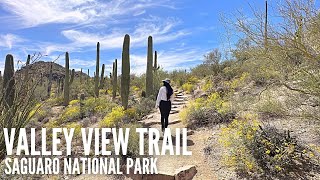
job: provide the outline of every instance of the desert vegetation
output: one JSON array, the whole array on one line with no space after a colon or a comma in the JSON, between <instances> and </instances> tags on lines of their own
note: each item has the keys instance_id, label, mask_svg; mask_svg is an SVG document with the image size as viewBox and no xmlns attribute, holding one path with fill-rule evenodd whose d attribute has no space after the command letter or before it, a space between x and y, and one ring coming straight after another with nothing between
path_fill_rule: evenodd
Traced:
<instances>
[{"instance_id":1,"label":"desert vegetation","mask_svg":"<svg viewBox=\"0 0 320 180\"><path fill-rule=\"evenodd\" d=\"M43 62L40 55L28 56L25 65L15 72L12 55L6 55L4 72L0 79L2 87L0 104L0 128L36 127L38 131L42 127L61 127L76 128L76 135L81 127L122 127L137 128L143 126L139 123L154 111L155 99L162 79L170 78L174 87L193 97L179 113L180 119L185 126L197 132L204 128L211 132L202 153L209 159L207 163L219 166L219 170L214 173L227 179L274 179L299 178L320 179L320 49L319 45L320 27L320 15L312 0L287 0L277 10L280 19L276 22L268 21L268 9L263 13L253 12L255 19L246 20L241 14L237 14L235 19L224 19L227 28L241 34L238 43L224 56L225 52L215 49L205 54L203 63L188 70L176 70L169 72L161 68L161 61L153 47L153 37L147 37L146 73L136 76L130 70L130 35L124 35L120 74L118 74L118 59L112 63L112 73L106 75L105 64L100 64L100 43L97 41L96 68L94 78L83 72L84 68L79 72L70 69L69 62L73 52L66 52L61 58L65 59L64 67L53 62ZM138 157L138 137L130 133L129 156ZM0 134L0 161L5 157L4 134ZM220 171L231 172L227 175L220 175Z\"/></svg>"}]
</instances>

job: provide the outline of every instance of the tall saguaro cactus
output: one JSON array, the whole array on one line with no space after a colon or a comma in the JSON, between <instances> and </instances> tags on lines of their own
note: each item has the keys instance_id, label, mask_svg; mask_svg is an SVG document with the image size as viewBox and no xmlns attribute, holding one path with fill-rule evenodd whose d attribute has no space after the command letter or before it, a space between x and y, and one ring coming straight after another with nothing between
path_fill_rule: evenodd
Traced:
<instances>
[{"instance_id":1,"label":"tall saguaro cactus","mask_svg":"<svg viewBox=\"0 0 320 180\"><path fill-rule=\"evenodd\" d=\"M71 74L71 78L70 78L69 61L69 54L70 53L66 52L65 57L65 76L63 85L64 99L63 105L65 106L69 105L70 97L70 87L74 79L75 71L76 70L72 69Z\"/></svg>"},{"instance_id":2,"label":"tall saguaro cactus","mask_svg":"<svg viewBox=\"0 0 320 180\"><path fill-rule=\"evenodd\" d=\"M117 86L117 59L115 59L115 62L113 64L113 75L112 79L113 77L112 84L112 88L113 92L112 90L112 96L114 100L116 98Z\"/></svg>"},{"instance_id":3,"label":"tall saguaro cactus","mask_svg":"<svg viewBox=\"0 0 320 180\"><path fill-rule=\"evenodd\" d=\"M87 77L87 83L89 83L90 77L90 73L89 75L90 71L88 68L87 72L88 76Z\"/></svg>"},{"instance_id":4,"label":"tall saguaro cactus","mask_svg":"<svg viewBox=\"0 0 320 180\"><path fill-rule=\"evenodd\" d=\"M158 65L157 58L157 51L155 51L154 54L154 58L153 73L153 91L156 92L160 85L160 79L158 75L157 70L161 67Z\"/></svg>"},{"instance_id":5,"label":"tall saguaro cactus","mask_svg":"<svg viewBox=\"0 0 320 180\"><path fill-rule=\"evenodd\" d=\"M104 85L104 78L105 64L103 64L102 67L100 80L100 84L99 89L103 89Z\"/></svg>"},{"instance_id":6,"label":"tall saguaro cactus","mask_svg":"<svg viewBox=\"0 0 320 180\"><path fill-rule=\"evenodd\" d=\"M130 57L129 53L130 43L130 37L127 33L124 38L122 54L122 66L121 85L121 95L122 107L123 105L124 109L127 109L128 105L129 92L130 84Z\"/></svg>"},{"instance_id":7,"label":"tall saguaro cactus","mask_svg":"<svg viewBox=\"0 0 320 180\"><path fill-rule=\"evenodd\" d=\"M47 92L47 96L49 99L51 92L52 84L52 80L53 76L52 78L53 68L53 62L50 63L49 72L49 78Z\"/></svg>"},{"instance_id":8,"label":"tall saguaro cactus","mask_svg":"<svg viewBox=\"0 0 320 180\"><path fill-rule=\"evenodd\" d=\"M95 80L95 86L94 90L95 94L95 97L98 97L99 95L99 69L100 53L100 44L98 41L97 46L96 61L96 65Z\"/></svg>"},{"instance_id":9,"label":"tall saguaro cactus","mask_svg":"<svg viewBox=\"0 0 320 180\"><path fill-rule=\"evenodd\" d=\"M148 39L148 44L147 57L147 61L146 78L146 95L148 98L151 94L152 96L153 86L153 45L152 36L149 36Z\"/></svg>"},{"instance_id":10,"label":"tall saguaro cactus","mask_svg":"<svg viewBox=\"0 0 320 180\"><path fill-rule=\"evenodd\" d=\"M82 83L82 79L83 69L81 67L80 76L80 83Z\"/></svg>"},{"instance_id":11,"label":"tall saguaro cactus","mask_svg":"<svg viewBox=\"0 0 320 180\"><path fill-rule=\"evenodd\" d=\"M63 91L64 89L64 106L67 106L69 103L69 91L70 93L69 84L69 71L70 73L69 68L69 54L67 51L65 54L65 71L64 86Z\"/></svg>"},{"instance_id":12,"label":"tall saguaro cactus","mask_svg":"<svg viewBox=\"0 0 320 180\"><path fill-rule=\"evenodd\" d=\"M15 88L14 67L13 56L10 54L9 53L6 57L4 72L3 79L3 87L4 99L5 107L8 108L12 106L14 101L15 92Z\"/></svg>"}]
</instances>

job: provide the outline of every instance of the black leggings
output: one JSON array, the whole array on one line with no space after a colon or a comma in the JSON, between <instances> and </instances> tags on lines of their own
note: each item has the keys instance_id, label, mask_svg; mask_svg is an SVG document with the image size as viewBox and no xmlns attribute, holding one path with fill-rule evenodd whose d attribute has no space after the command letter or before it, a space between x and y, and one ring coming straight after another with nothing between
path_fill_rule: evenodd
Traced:
<instances>
[{"instance_id":1,"label":"black leggings","mask_svg":"<svg viewBox=\"0 0 320 180\"><path fill-rule=\"evenodd\" d=\"M161 120L162 130L165 130L163 129L168 127L168 120L171 109L171 101L162 101L164 100L160 101L159 110L160 108L161 116Z\"/></svg>"}]
</instances>

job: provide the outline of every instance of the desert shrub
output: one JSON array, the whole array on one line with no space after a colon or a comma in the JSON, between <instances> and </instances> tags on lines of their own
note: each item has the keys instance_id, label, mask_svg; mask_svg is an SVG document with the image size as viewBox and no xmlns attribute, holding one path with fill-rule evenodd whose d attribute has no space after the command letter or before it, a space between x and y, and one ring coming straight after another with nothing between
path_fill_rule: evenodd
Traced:
<instances>
[{"instance_id":1,"label":"desert shrub","mask_svg":"<svg viewBox=\"0 0 320 180\"><path fill-rule=\"evenodd\" d=\"M125 110L126 117L131 121L136 120L138 120L139 117L138 116L136 108L127 108L129 109Z\"/></svg>"},{"instance_id":2,"label":"desert shrub","mask_svg":"<svg viewBox=\"0 0 320 180\"><path fill-rule=\"evenodd\" d=\"M194 101L188 104L187 108L183 109L179 114L180 118L184 124L191 128L202 127L211 124L211 125L220 123L227 122L232 118L233 118L234 114L230 109L228 103L222 99L218 93L213 93L206 99L202 98L198 98Z\"/></svg>"},{"instance_id":3,"label":"desert shrub","mask_svg":"<svg viewBox=\"0 0 320 180\"><path fill-rule=\"evenodd\" d=\"M76 118L80 118L81 113L80 112L80 106L68 106L61 115L58 120L58 121L60 124L63 123L72 121L78 119Z\"/></svg>"},{"instance_id":4,"label":"desert shrub","mask_svg":"<svg viewBox=\"0 0 320 180\"><path fill-rule=\"evenodd\" d=\"M285 115L286 114L286 110L284 106L280 101L270 98L267 99L262 101L258 103L256 108L257 112L259 112L262 116L271 117L281 117Z\"/></svg>"},{"instance_id":5,"label":"desert shrub","mask_svg":"<svg viewBox=\"0 0 320 180\"><path fill-rule=\"evenodd\" d=\"M112 111L104 117L102 121L100 123L100 127L118 127L119 125L125 117L125 111L123 107L118 106L113 108L112 107Z\"/></svg>"},{"instance_id":6,"label":"desert shrub","mask_svg":"<svg viewBox=\"0 0 320 180\"><path fill-rule=\"evenodd\" d=\"M194 85L188 82L189 83L186 83L182 85L182 89L188 93L190 93L194 91L195 87Z\"/></svg>"},{"instance_id":7,"label":"desert shrub","mask_svg":"<svg viewBox=\"0 0 320 180\"><path fill-rule=\"evenodd\" d=\"M81 126L81 124L76 122L71 122L73 123L69 123L65 125L65 128L70 128L68 129L73 128L74 128L74 135L72 135L76 138L80 137L81 133L82 124Z\"/></svg>"},{"instance_id":8,"label":"desert shrub","mask_svg":"<svg viewBox=\"0 0 320 180\"><path fill-rule=\"evenodd\" d=\"M155 107L155 101L153 99L149 98L142 98L139 103L137 103L134 107L136 110L136 114L138 115L138 119L140 119L145 116L149 114Z\"/></svg>"},{"instance_id":9,"label":"desert shrub","mask_svg":"<svg viewBox=\"0 0 320 180\"><path fill-rule=\"evenodd\" d=\"M256 162L254 158L250 153L249 149L247 148L246 144L252 144L255 134L259 127L259 123L253 115L248 115L242 119L237 119L233 120L230 124L223 128L221 128L219 139L219 143L223 145L223 146L227 151L224 156L223 163L228 166L235 167L239 171L246 172L250 172L259 170Z\"/></svg>"},{"instance_id":10,"label":"desert shrub","mask_svg":"<svg viewBox=\"0 0 320 180\"><path fill-rule=\"evenodd\" d=\"M231 92L238 90L239 88L244 86L249 79L250 75L248 72L246 72L242 73L238 78L233 78L232 80L228 81L225 82L225 84Z\"/></svg>"},{"instance_id":11,"label":"desert shrub","mask_svg":"<svg viewBox=\"0 0 320 180\"><path fill-rule=\"evenodd\" d=\"M206 83L202 86L202 90L205 91L211 91L213 87L213 83L209 80L211 79L208 79L204 82Z\"/></svg>"},{"instance_id":12,"label":"desert shrub","mask_svg":"<svg viewBox=\"0 0 320 180\"><path fill-rule=\"evenodd\" d=\"M59 106L63 104L63 97L59 97L53 98L52 97L46 100L46 104L53 106Z\"/></svg>"},{"instance_id":13,"label":"desert shrub","mask_svg":"<svg viewBox=\"0 0 320 180\"><path fill-rule=\"evenodd\" d=\"M86 116L89 116L94 114L97 115L104 116L108 113L111 112L112 108L116 106L117 105L110 100L105 97L101 97L97 98L91 97L89 98L84 100L84 105L83 110Z\"/></svg>"},{"instance_id":14,"label":"desert shrub","mask_svg":"<svg viewBox=\"0 0 320 180\"><path fill-rule=\"evenodd\" d=\"M313 150L303 145L290 135L289 131L281 132L273 127L262 128L255 115L246 114L243 118L233 120L233 122L220 130L219 143L227 150L224 156L223 163L228 166L235 167L237 172L242 175L258 176L262 177L269 176L268 178L276 177L281 178L289 177L290 172L294 172L298 169L303 171L300 173L306 173L314 170L318 167Z\"/></svg>"},{"instance_id":15,"label":"desert shrub","mask_svg":"<svg viewBox=\"0 0 320 180\"><path fill-rule=\"evenodd\" d=\"M283 176L287 176L291 172L296 172L298 169L304 171L304 173L311 171L317 166L319 165L315 160L315 154L312 150L301 143L295 137L290 135L290 131L281 132L274 127L267 127L263 129L261 128L257 131L251 144L247 144L247 146L251 151L259 166L266 174L271 174L275 176L280 176L281 173Z\"/></svg>"},{"instance_id":16,"label":"desert shrub","mask_svg":"<svg viewBox=\"0 0 320 180\"><path fill-rule=\"evenodd\" d=\"M73 100L69 102L69 105L74 106L74 105L78 105L80 101L81 100L75 99L77 100Z\"/></svg>"},{"instance_id":17,"label":"desert shrub","mask_svg":"<svg viewBox=\"0 0 320 180\"><path fill-rule=\"evenodd\" d=\"M128 123L130 124L124 125L123 129L125 130L125 128L130 128L129 141L128 140L127 156L131 158L134 158L139 156L139 135L140 134L136 133L136 128L142 128L142 125L133 123ZM147 149L145 145L145 150Z\"/></svg>"}]
</instances>

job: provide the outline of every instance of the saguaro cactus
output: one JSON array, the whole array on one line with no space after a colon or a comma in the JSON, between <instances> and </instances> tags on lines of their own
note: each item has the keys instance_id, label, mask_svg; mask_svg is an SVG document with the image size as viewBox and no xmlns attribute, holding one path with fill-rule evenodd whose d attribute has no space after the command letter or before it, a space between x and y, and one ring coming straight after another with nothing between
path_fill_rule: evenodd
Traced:
<instances>
[{"instance_id":1,"label":"saguaro cactus","mask_svg":"<svg viewBox=\"0 0 320 180\"><path fill-rule=\"evenodd\" d=\"M88 68L87 72L88 72L87 82L88 84L90 77L90 73L89 75L90 71Z\"/></svg>"},{"instance_id":2,"label":"saguaro cactus","mask_svg":"<svg viewBox=\"0 0 320 180\"><path fill-rule=\"evenodd\" d=\"M130 37L127 33L124 38L122 54L122 66L121 85L121 95L122 107L123 105L124 109L127 109L128 105L129 92L130 82L130 57L129 53L130 41Z\"/></svg>"},{"instance_id":3,"label":"saguaro cactus","mask_svg":"<svg viewBox=\"0 0 320 180\"><path fill-rule=\"evenodd\" d=\"M158 65L157 58L157 52L156 50L154 54L154 58L153 73L153 91L156 92L158 88L159 89L160 87L160 79L157 73L157 70L161 67Z\"/></svg>"},{"instance_id":4,"label":"saguaro cactus","mask_svg":"<svg viewBox=\"0 0 320 180\"><path fill-rule=\"evenodd\" d=\"M64 89L64 106L67 106L69 103L69 91L70 93L69 84L69 54L67 51L65 54L65 71L64 86L63 91Z\"/></svg>"},{"instance_id":5,"label":"saguaro cactus","mask_svg":"<svg viewBox=\"0 0 320 180\"><path fill-rule=\"evenodd\" d=\"M79 75L80 79L80 83L82 83L82 74L83 72L81 67L80 76Z\"/></svg>"},{"instance_id":6,"label":"saguaro cactus","mask_svg":"<svg viewBox=\"0 0 320 180\"><path fill-rule=\"evenodd\" d=\"M53 69L52 71L53 67L53 62L50 63L49 72L48 86L47 93L47 97L49 98L51 93L52 83L52 75Z\"/></svg>"},{"instance_id":7,"label":"saguaro cactus","mask_svg":"<svg viewBox=\"0 0 320 180\"><path fill-rule=\"evenodd\" d=\"M69 104L70 98L70 87L74 79L75 71L76 70L72 69L71 74L71 78L70 78L69 61L69 54L70 53L66 52L65 57L65 72L64 85L63 83L64 89L63 87L64 95L64 106L67 106Z\"/></svg>"},{"instance_id":8,"label":"saguaro cactus","mask_svg":"<svg viewBox=\"0 0 320 180\"><path fill-rule=\"evenodd\" d=\"M148 39L148 43L147 58L147 62L146 79L146 95L148 98L151 94L152 96L153 86L153 47L152 36L149 36Z\"/></svg>"},{"instance_id":9,"label":"saguaro cactus","mask_svg":"<svg viewBox=\"0 0 320 180\"><path fill-rule=\"evenodd\" d=\"M113 75L112 86L112 90L113 90L112 92L112 96L114 100L116 98L117 86L117 59L115 59L115 62L113 64Z\"/></svg>"},{"instance_id":10,"label":"saguaro cactus","mask_svg":"<svg viewBox=\"0 0 320 180\"><path fill-rule=\"evenodd\" d=\"M4 72L3 79L3 83L4 101L5 104L4 104L6 108L10 107L13 105L15 93L15 88L14 67L13 56L10 54L9 53L6 57Z\"/></svg>"},{"instance_id":11,"label":"saguaro cactus","mask_svg":"<svg viewBox=\"0 0 320 180\"><path fill-rule=\"evenodd\" d=\"M94 91L95 93L95 97L98 97L99 95L99 69L100 53L100 44L98 41L97 45L96 60L96 65L95 80L95 87Z\"/></svg>"},{"instance_id":12,"label":"saguaro cactus","mask_svg":"<svg viewBox=\"0 0 320 180\"><path fill-rule=\"evenodd\" d=\"M102 67L100 80L100 84L99 89L103 89L104 85L104 78L105 64L103 64Z\"/></svg>"}]
</instances>

